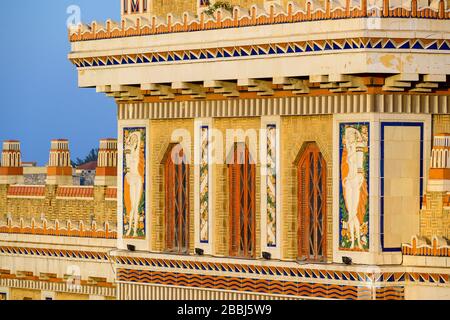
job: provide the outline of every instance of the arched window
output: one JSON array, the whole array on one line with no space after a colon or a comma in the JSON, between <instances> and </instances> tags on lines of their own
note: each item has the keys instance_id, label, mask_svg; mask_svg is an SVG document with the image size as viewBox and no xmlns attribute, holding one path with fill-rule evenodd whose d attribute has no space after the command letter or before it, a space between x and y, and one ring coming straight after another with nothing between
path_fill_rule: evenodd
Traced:
<instances>
[{"instance_id":1,"label":"arched window","mask_svg":"<svg viewBox=\"0 0 450 320\"><path fill-rule=\"evenodd\" d=\"M165 186L165 200L166 250L170 252L183 253L187 253L189 249L189 168L181 145L177 144L169 147L169 151L166 156L164 162Z\"/></svg>"},{"instance_id":2,"label":"arched window","mask_svg":"<svg viewBox=\"0 0 450 320\"><path fill-rule=\"evenodd\" d=\"M243 143L236 143L233 148L228 161L229 188L230 228L230 256L245 257L250 258L255 256L255 245L256 241L255 232L255 211L256 166L252 160L247 146Z\"/></svg>"},{"instance_id":3,"label":"arched window","mask_svg":"<svg viewBox=\"0 0 450 320\"><path fill-rule=\"evenodd\" d=\"M302 260L319 261L325 259L326 253L326 189L326 163L318 147L315 143L309 143L304 149L298 163L298 221L299 225L298 232L298 257Z\"/></svg>"}]
</instances>

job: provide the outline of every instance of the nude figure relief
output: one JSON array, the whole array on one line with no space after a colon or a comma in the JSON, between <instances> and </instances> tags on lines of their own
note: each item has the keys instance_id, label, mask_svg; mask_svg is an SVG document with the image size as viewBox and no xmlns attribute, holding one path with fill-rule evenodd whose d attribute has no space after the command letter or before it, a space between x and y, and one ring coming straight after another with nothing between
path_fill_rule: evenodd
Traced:
<instances>
[{"instance_id":1,"label":"nude figure relief","mask_svg":"<svg viewBox=\"0 0 450 320\"><path fill-rule=\"evenodd\" d=\"M145 228L145 151L146 137L145 128L124 128L123 165L123 237L126 238L140 239L145 238L146 233Z\"/></svg>"},{"instance_id":2,"label":"nude figure relief","mask_svg":"<svg viewBox=\"0 0 450 320\"><path fill-rule=\"evenodd\" d=\"M340 220L340 248L343 250L360 251L368 251L369 247L369 190L368 186L369 176L369 124L342 124L340 128L340 194L339 198Z\"/></svg>"}]
</instances>

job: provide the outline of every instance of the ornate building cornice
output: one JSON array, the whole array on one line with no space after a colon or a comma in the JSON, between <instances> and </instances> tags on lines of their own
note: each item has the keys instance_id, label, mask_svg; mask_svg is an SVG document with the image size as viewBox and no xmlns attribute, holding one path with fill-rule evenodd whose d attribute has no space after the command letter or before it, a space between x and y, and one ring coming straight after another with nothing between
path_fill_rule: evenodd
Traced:
<instances>
[{"instance_id":1,"label":"ornate building cornice","mask_svg":"<svg viewBox=\"0 0 450 320\"><path fill-rule=\"evenodd\" d=\"M104 24L95 22L89 25L83 24L73 27L69 31L69 38L71 42L127 37L173 33L201 31L219 29L240 28L254 26L280 24L287 24L301 22L373 17L386 18L446 19L450 19L450 10L446 1L432 1L428 7L424 2L415 0L397 3L393 1L383 0L368 3L368 0L354 1L348 1L343 6L342 2L329 0L324 2L306 1L302 6L291 0L285 8L273 5L267 11L255 5L247 9L235 7L230 15L227 11L219 10L212 17L202 12L198 17L186 11L180 18L169 13L165 19L149 14L133 15L132 17L124 15L120 23L109 20Z\"/></svg>"}]
</instances>

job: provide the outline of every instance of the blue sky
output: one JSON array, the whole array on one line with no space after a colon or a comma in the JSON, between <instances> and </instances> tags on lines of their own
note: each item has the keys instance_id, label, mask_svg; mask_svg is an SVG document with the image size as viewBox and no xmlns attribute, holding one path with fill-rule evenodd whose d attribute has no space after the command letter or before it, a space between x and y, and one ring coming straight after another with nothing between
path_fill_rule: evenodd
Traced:
<instances>
[{"instance_id":1,"label":"blue sky","mask_svg":"<svg viewBox=\"0 0 450 320\"><path fill-rule=\"evenodd\" d=\"M70 146L73 159L87 155L91 148L98 147L98 139L116 136L116 109L114 100L102 94L97 94L94 89L81 89L77 87L77 73L75 67L66 59L70 49L67 35L66 22L69 16L66 12L69 5L78 5L81 10L81 20L89 23L93 20L104 21L109 18L120 20L120 0L24 0L20 1L4 1L0 15L0 39L1 43L0 60L2 98L0 100L0 140L17 139L21 141L23 161L36 161L41 165L47 164L50 140L54 138L66 138L70 140Z\"/></svg>"}]
</instances>

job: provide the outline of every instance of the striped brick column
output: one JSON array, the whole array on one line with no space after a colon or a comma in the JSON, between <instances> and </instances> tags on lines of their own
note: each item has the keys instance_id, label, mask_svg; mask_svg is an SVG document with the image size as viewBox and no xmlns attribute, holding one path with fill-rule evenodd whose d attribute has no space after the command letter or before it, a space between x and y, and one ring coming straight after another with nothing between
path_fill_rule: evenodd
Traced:
<instances>
[{"instance_id":1,"label":"striped brick column","mask_svg":"<svg viewBox=\"0 0 450 320\"><path fill-rule=\"evenodd\" d=\"M100 140L99 150L98 157L95 182L95 185L102 186L116 186L117 182L117 157L118 153L117 146L117 139L113 139L104 139Z\"/></svg>"},{"instance_id":2,"label":"striped brick column","mask_svg":"<svg viewBox=\"0 0 450 320\"><path fill-rule=\"evenodd\" d=\"M14 184L23 183L23 170L21 162L21 157L20 142L16 140L8 140L3 142L3 147L0 166L0 184Z\"/></svg>"},{"instance_id":3,"label":"striped brick column","mask_svg":"<svg viewBox=\"0 0 450 320\"><path fill-rule=\"evenodd\" d=\"M431 161L430 166L428 187L428 191L449 192L450 190L450 133L443 133L437 134L434 137Z\"/></svg>"},{"instance_id":4,"label":"striped brick column","mask_svg":"<svg viewBox=\"0 0 450 320\"><path fill-rule=\"evenodd\" d=\"M46 183L50 185L73 185L73 180L72 176L73 170L71 166L70 154L69 147L69 141L65 139L55 139L51 141L51 146L48 165L47 170L47 179Z\"/></svg>"}]
</instances>

